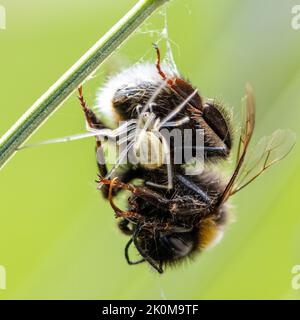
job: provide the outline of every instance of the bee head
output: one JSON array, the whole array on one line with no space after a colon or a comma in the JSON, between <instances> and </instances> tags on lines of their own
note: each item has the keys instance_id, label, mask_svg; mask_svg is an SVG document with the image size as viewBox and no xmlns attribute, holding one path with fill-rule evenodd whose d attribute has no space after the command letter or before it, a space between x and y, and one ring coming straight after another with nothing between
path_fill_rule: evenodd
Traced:
<instances>
[{"instance_id":1,"label":"bee head","mask_svg":"<svg viewBox=\"0 0 300 320\"><path fill-rule=\"evenodd\" d=\"M182 258L186 256L193 250L194 246L194 238L192 232L184 232L180 233L173 233L165 235L160 235L157 240L158 245L158 249L156 253L157 255L156 260L169 261L173 261Z\"/></svg>"},{"instance_id":2,"label":"bee head","mask_svg":"<svg viewBox=\"0 0 300 320\"><path fill-rule=\"evenodd\" d=\"M194 231L186 232L175 232L171 233L161 232L156 232L154 236L150 231L141 230L138 239L138 246L140 247L140 251L145 259L153 265L158 263L163 265L170 264L180 261L183 258L189 255L196 247L197 242L195 240L196 233Z\"/></svg>"},{"instance_id":3,"label":"bee head","mask_svg":"<svg viewBox=\"0 0 300 320\"><path fill-rule=\"evenodd\" d=\"M192 256L196 253L215 245L221 239L223 234L221 225L222 226L225 221L217 221L210 217L202 220L196 225L190 229L175 226L170 229L174 231L157 231L141 228L137 238L136 247L137 245L138 250L145 260L149 262L153 266L160 272L163 272L161 266L175 264L181 262L186 258Z\"/></svg>"}]
</instances>

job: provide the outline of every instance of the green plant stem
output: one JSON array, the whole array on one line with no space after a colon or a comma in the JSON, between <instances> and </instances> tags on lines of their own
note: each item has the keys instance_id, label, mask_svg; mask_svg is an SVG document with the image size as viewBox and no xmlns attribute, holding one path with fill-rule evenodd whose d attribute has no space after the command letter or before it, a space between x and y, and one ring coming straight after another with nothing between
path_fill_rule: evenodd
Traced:
<instances>
[{"instance_id":1,"label":"green plant stem","mask_svg":"<svg viewBox=\"0 0 300 320\"><path fill-rule=\"evenodd\" d=\"M24 143L58 108L98 67L119 47L123 44L126 39L158 8L169 0L140 0L131 10L102 37L53 85L38 99L0 139L0 170Z\"/></svg>"}]
</instances>

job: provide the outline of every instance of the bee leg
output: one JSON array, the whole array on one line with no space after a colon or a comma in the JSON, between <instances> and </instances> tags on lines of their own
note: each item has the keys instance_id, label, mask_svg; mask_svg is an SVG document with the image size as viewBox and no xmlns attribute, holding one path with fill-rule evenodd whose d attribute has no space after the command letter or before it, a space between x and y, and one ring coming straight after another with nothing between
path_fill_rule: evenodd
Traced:
<instances>
[{"instance_id":1,"label":"bee leg","mask_svg":"<svg viewBox=\"0 0 300 320\"><path fill-rule=\"evenodd\" d=\"M78 89L79 94L78 98L82 107L83 111L84 111L86 120L89 127L95 129L103 129L107 128L96 115L88 106L83 96L82 89L82 85ZM100 180L108 174L108 171L104 156L103 147L100 140L96 136L96 148L95 146L96 153L97 163ZM135 170L129 169L119 173L119 177L125 182L128 182L138 177L139 173ZM109 185L104 185L101 189L103 195L106 200L109 196ZM116 195L118 190L114 189L113 191L113 195Z\"/></svg>"},{"instance_id":2,"label":"bee leg","mask_svg":"<svg viewBox=\"0 0 300 320\"><path fill-rule=\"evenodd\" d=\"M105 199L108 199L109 193L109 185L111 184L104 184L102 181L107 174L108 172L107 167L104 163L104 157L102 147L100 148L102 149L98 149L97 154L99 173L100 183L102 183L102 187L101 188L102 194ZM121 171L120 170L115 173L115 175L117 178L125 183L128 183L134 179L142 177L143 173L142 169L139 168L137 169L128 168ZM120 188L114 188L112 191L112 195L113 197L117 195L122 189ZM100 153L100 158L99 156Z\"/></svg>"},{"instance_id":3,"label":"bee leg","mask_svg":"<svg viewBox=\"0 0 300 320\"><path fill-rule=\"evenodd\" d=\"M199 190L194 190L195 186L188 185L186 186L200 195L203 200L197 202L197 206L195 209L195 203L191 203L188 201L186 201L186 198L182 197L170 199L166 198L160 194L146 187L142 186L135 186L131 184L128 184L121 182L116 178L114 180L114 187L129 191L133 193L137 197L141 198L150 203L157 208L166 211L168 211L174 215L179 214L186 214L197 211L203 208L203 202L210 204L210 199L201 189L201 193ZM129 212L124 215L124 217L137 217L138 221L144 219L141 214L138 214ZM108 184L111 185L111 180L104 179L100 181L104 184Z\"/></svg>"},{"instance_id":4,"label":"bee leg","mask_svg":"<svg viewBox=\"0 0 300 320\"><path fill-rule=\"evenodd\" d=\"M79 100L85 115L86 120L89 127L95 129L107 129L107 128L96 115L88 106L83 96L83 92L82 87L81 85L78 89L78 94L79 92L78 98ZM107 175L108 171L104 156L103 147L100 140L96 136L96 147L95 147L97 163L99 175L100 179L101 179ZM104 198L108 198L109 188L106 184L101 189ZM132 179L135 177L131 178Z\"/></svg>"},{"instance_id":5,"label":"bee leg","mask_svg":"<svg viewBox=\"0 0 300 320\"><path fill-rule=\"evenodd\" d=\"M204 202L207 204L208 204L212 201L211 200L205 192L200 188L198 184L187 178L187 176L182 176L184 175L177 174L176 176L179 181L192 191L196 193L202 200Z\"/></svg>"},{"instance_id":6,"label":"bee leg","mask_svg":"<svg viewBox=\"0 0 300 320\"><path fill-rule=\"evenodd\" d=\"M94 112L89 108L83 96L82 90L82 86L81 85L78 89L78 94L79 92L78 98L80 102L83 111L85 115L86 121L89 127L95 129L102 129L107 128L98 118ZM101 142L96 136L96 145L95 149L96 153L97 163L99 174L103 178L107 173L108 172L104 157L103 148L101 144ZM103 192L104 196L108 194L108 188L104 188Z\"/></svg>"},{"instance_id":7,"label":"bee leg","mask_svg":"<svg viewBox=\"0 0 300 320\"><path fill-rule=\"evenodd\" d=\"M147 256L140 246L138 241L137 239L140 228L141 227L137 226L132 237L128 242L125 247L125 256L126 260L129 265L134 265L142 263L147 261L152 267L160 273L164 272L162 264L162 262L159 262L159 266L151 257ZM142 257L142 259L135 261L131 261L129 257L129 249L133 242L137 250Z\"/></svg>"},{"instance_id":8,"label":"bee leg","mask_svg":"<svg viewBox=\"0 0 300 320\"><path fill-rule=\"evenodd\" d=\"M126 260L129 265L134 265L142 263L146 261L143 257L142 259L135 261L131 261L129 255L129 249L134 240L133 241L133 236L128 242L125 247L125 256Z\"/></svg>"},{"instance_id":9,"label":"bee leg","mask_svg":"<svg viewBox=\"0 0 300 320\"><path fill-rule=\"evenodd\" d=\"M89 127L89 128L98 129L103 129L107 128L96 115L88 106L83 96L83 92L82 85L78 88L78 94L79 92L78 98L80 102L83 111L85 115L86 121ZM107 173L108 172L103 151L103 148L100 140L96 137L96 145L95 149L98 169L99 175L100 177L104 177ZM102 190L102 192L105 198L107 198L108 194L108 188L109 187L105 186Z\"/></svg>"},{"instance_id":10,"label":"bee leg","mask_svg":"<svg viewBox=\"0 0 300 320\"><path fill-rule=\"evenodd\" d=\"M157 57L156 64L156 68L159 74L162 78L164 80L166 80L166 74L162 71L160 62L161 62L160 50L157 44L153 44L153 46L156 51Z\"/></svg>"},{"instance_id":11,"label":"bee leg","mask_svg":"<svg viewBox=\"0 0 300 320\"><path fill-rule=\"evenodd\" d=\"M161 274L164 272L162 263L160 260L158 266L156 262L150 257L145 254L139 244L137 240L137 238L135 234L133 237L133 241L136 248L142 257L156 270Z\"/></svg>"},{"instance_id":12,"label":"bee leg","mask_svg":"<svg viewBox=\"0 0 300 320\"><path fill-rule=\"evenodd\" d=\"M121 182L118 178L114 178L113 181L114 187L117 188L129 191L138 197L145 199L147 201L158 208L165 210L170 210L171 212L174 205L174 199L168 199L164 197L160 194L146 187L142 186L137 186L130 184ZM101 179L101 183L105 184L112 185L112 180L105 179ZM139 220L143 219L141 215L140 214L138 218ZM132 218L135 215L131 215Z\"/></svg>"},{"instance_id":13,"label":"bee leg","mask_svg":"<svg viewBox=\"0 0 300 320\"><path fill-rule=\"evenodd\" d=\"M104 156L103 147L101 143L101 141L96 138L96 148L95 146L97 164L98 170L98 175L100 178L101 179L107 175L108 171ZM107 199L108 197L109 190L109 186L107 185L102 185L104 186L100 189L104 198Z\"/></svg>"},{"instance_id":14,"label":"bee leg","mask_svg":"<svg viewBox=\"0 0 300 320\"><path fill-rule=\"evenodd\" d=\"M78 89L78 94L79 92L78 98L80 102L82 109L85 115L86 120L89 127L95 129L102 129L107 128L96 115L88 106L83 96L82 90L82 86L81 85Z\"/></svg>"},{"instance_id":15,"label":"bee leg","mask_svg":"<svg viewBox=\"0 0 300 320\"><path fill-rule=\"evenodd\" d=\"M107 180L103 179L101 182L105 184L107 184L106 181L109 181L109 190L108 199L112 208L115 212L116 217L129 218L134 218L140 221L145 219L141 216L141 215L135 212L131 211L125 211L119 208L114 204L113 197L113 190L115 182L119 179L117 178L115 178L111 180Z\"/></svg>"}]
</instances>

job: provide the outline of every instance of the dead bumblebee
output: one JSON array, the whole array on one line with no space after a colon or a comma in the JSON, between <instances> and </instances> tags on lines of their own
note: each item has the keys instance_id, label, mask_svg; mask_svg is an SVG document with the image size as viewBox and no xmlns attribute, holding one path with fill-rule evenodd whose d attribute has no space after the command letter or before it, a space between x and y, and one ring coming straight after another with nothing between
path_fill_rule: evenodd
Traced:
<instances>
[{"instance_id":1,"label":"dead bumblebee","mask_svg":"<svg viewBox=\"0 0 300 320\"><path fill-rule=\"evenodd\" d=\"M125 248L125 256L129 265L147 262L161 274L165 266L175 264L193 256L216 242L221 238L228 214L227 199L250 183L269 167L286 156L294 144L295 139L292 133L279 130L259 142L253 152L247 153L255 124L255 110L252 91L248 86L246 94L246 106L244 110L238 147L235 168L229 182L224 182L219 173L207 169L199 175L186 175L182 165L176 165L171 161L175 146L164 147L162 138L158 133L159 147L155 146L156 150L165 149L162 154L171 156L169 166L164 165L160 157L156 157L156 164L129 166L122 170L119 166L112 173L108 171L105 161L98 161L100 179L98 184L103 187L103 193L109 200L117 218L120 218L119 227L123 233L131 237ZM114 117L126 121L126 128L120 127L108 132L111 135L118 135L125 130L127 134L139 124L152 123L146 130L150 135L143 135L143 143L156 143L151 134L162 129L155 123L167 123L182 128L200 128L204 130L204 146L205 160L216 159L226 159L232 147L231 123L226 113L219 105L203 99L188 82L176 75L166 74L161 70L159 60L159 50L155 74L149 65L138 66L128 70L110 80L98 98L100 108L108 107L107 111ZM104 125L86 105L80 89L80 98L90 130L97 132L106 130ZM129 197L127 210L122 210L114 204L113 197L121 190L128 190L133 194ZM134 244L141 257L138 261L132 261L129 256L130 244ZM97 138L98 159L103 160L102 143ZM128 140L130 146L142 152L141 145L136 145L137 139ZM134 185L129 182L136 178L142 178L142 185ZM150 108L150 115L145 113L145 107ZM160 187L167 184L167 190ZM184 149L186 145L179 145ZM195 144L191 148L198 148ZM138 73L133 72L140 69Z\"/></svg>"}]
</instances>

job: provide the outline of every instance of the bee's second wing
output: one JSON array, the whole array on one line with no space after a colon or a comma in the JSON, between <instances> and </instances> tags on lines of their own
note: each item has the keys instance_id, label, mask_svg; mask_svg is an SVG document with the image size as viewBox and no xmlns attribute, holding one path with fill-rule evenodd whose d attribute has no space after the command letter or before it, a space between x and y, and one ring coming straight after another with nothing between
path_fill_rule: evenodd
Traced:
<instances>
[{"instance_id":1,"label":"bee's second wing","mask_svg":"<svg viewBox=\"0 0 300 320\"><path fill-rule=\"evenodd\" d=\"M236 177L234 185L231 191L230 195L234 194L242 189L254 180L265 171L274 164L286 157L292 149L295 144L296 139L295 135L292 131L288 130L283 130L279 129L274 132L269 136L262 138L256 146L246 158L240 171L237 177Z\"/></svg>"}]
</instances>

